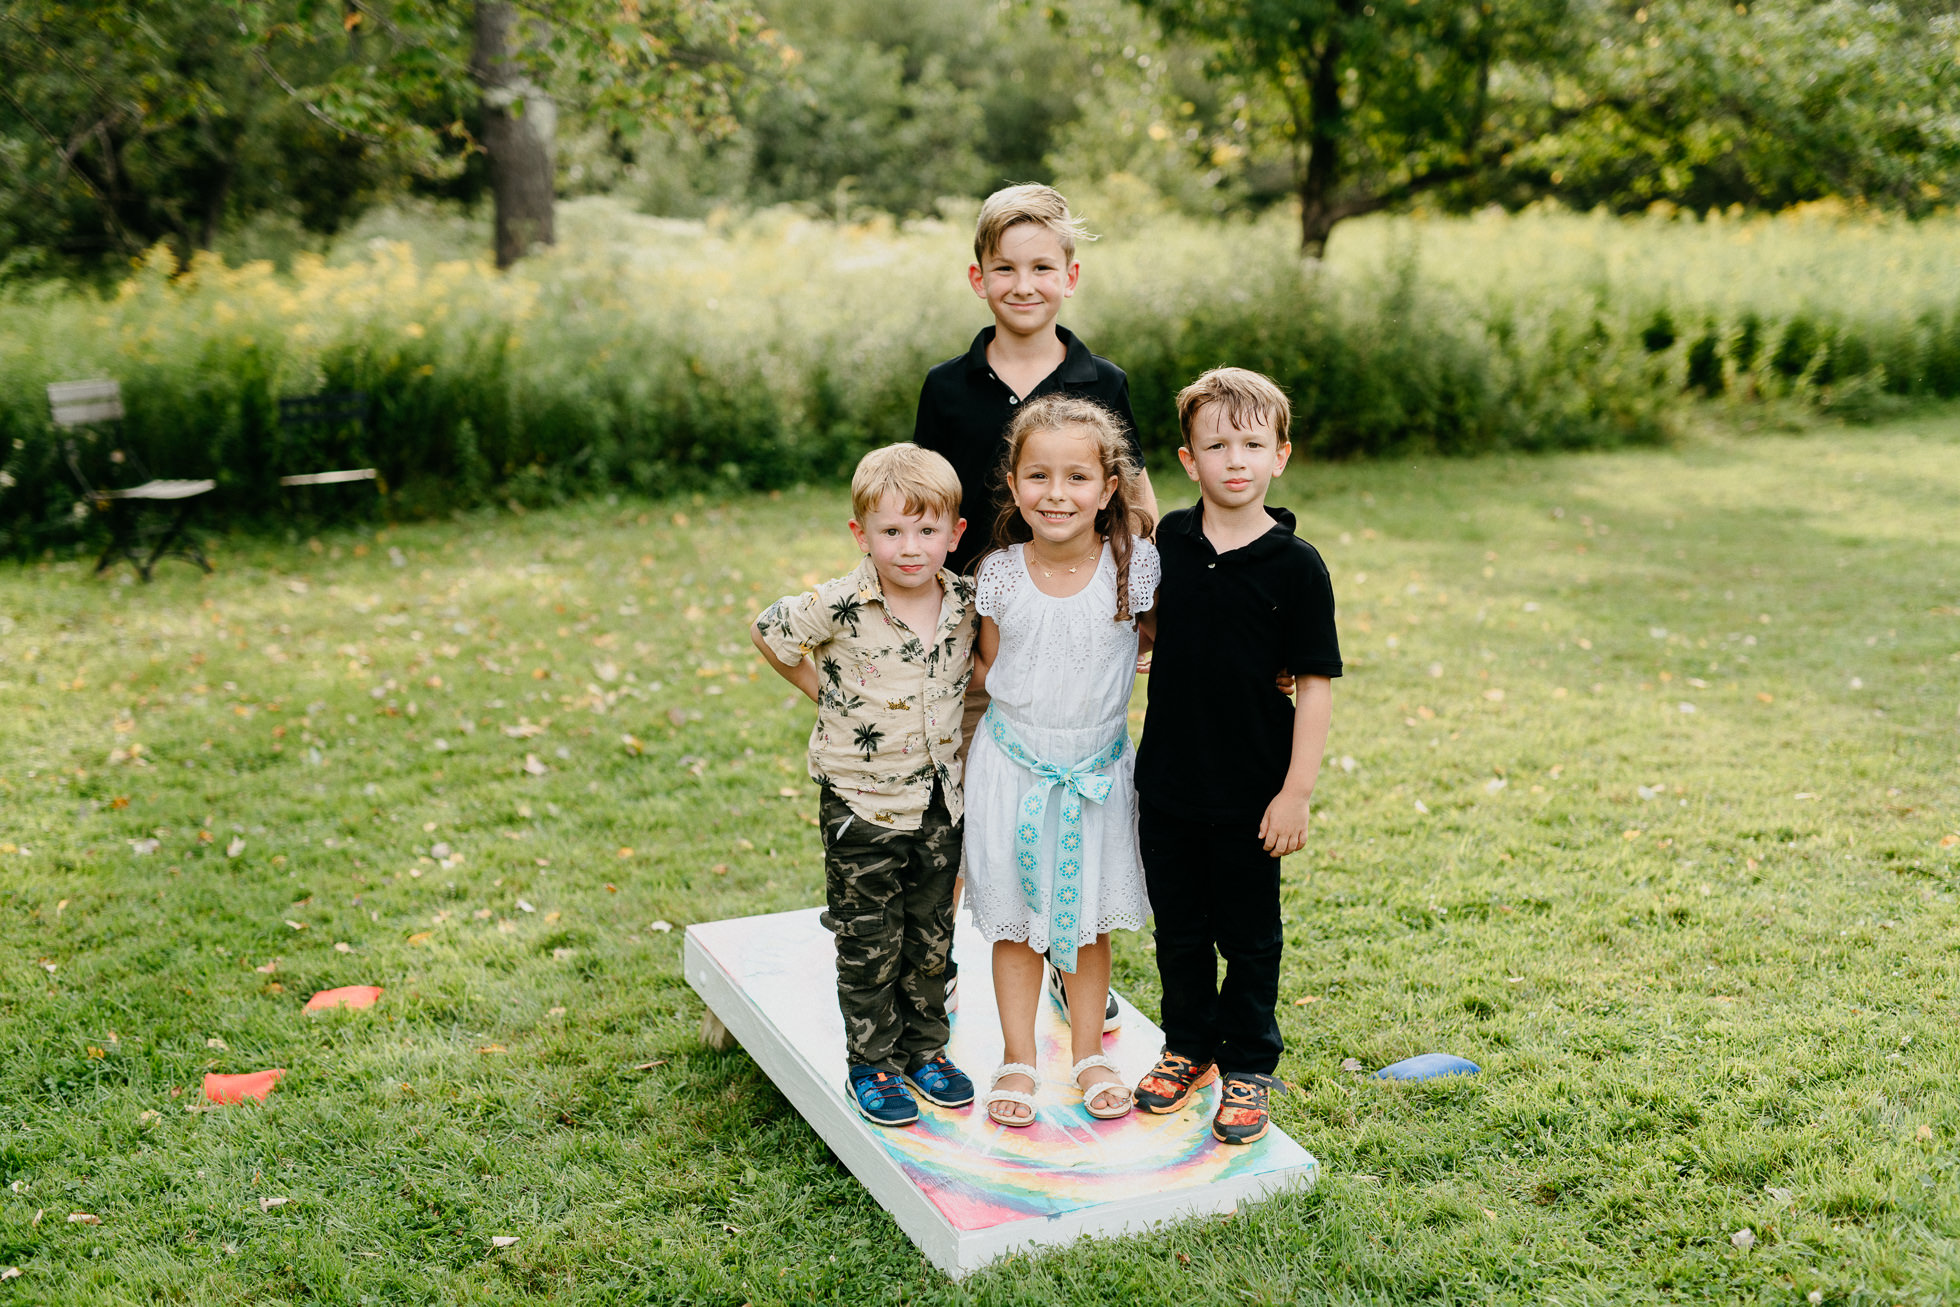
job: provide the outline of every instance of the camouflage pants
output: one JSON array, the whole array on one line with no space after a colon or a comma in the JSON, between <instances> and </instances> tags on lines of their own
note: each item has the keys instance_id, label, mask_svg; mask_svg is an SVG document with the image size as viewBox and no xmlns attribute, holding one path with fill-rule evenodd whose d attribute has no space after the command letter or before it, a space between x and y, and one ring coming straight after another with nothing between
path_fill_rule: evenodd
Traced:
<instances>
[{"instance_id":1,"label":"camouflage pants","mask_svg":"<svg viewBox=\"0 0 1960 1307\"><path fill-rule=\"evenodd\" d=\"M944 1047L949 1039L944 973L953 933L952 886L960 861L963 825L951 819L942 796L936 791L919 830L902 831L879 827L858 817L826 785L819 802L824 841L827 909L821 920L836 938L838 995L850 1062L896 1072Z\"/></svg>"}]
</instances>

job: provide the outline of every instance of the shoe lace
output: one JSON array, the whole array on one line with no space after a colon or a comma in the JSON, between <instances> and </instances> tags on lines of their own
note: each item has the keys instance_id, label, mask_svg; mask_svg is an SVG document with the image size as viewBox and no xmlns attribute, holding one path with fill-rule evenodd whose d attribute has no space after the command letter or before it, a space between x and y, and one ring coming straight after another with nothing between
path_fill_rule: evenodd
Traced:
<instances>
[{"instance_id":1,"label":"shoe lace","mask_svg":"<svg viewBox=\"0 0 1960 1307\"><path fill-rule=\"evenodd\" d=\"M1229 1079L1224 1084L1222 1096L1225 1105L1257 1109L1263 1108L1266 1095L1265 1086L1249 1080Z\"/></svg>"},{"instance_id":2,"label":"shoe lace","mask_svg":"<svg viewBox=\"0 0 1960 1307\"><path fill-rule=\"evenodd\" d=\"M904 1092L902 1086L896 1077L886 1072L879 1072L860 1084L858 1092L861 1098L870 1097L876 1100L873 1106L883 1106L886 1102L902 1097Z\"/></svg>"},{"instance_id":3,"label":"shoe lace","mask_svg":"<svg viewBox=\"0 0 1960 1307\"><path fill-rule=\"evenodd\" d=\"M1188 1077L1195 1067L1193 1060L1177 1054L1165 1052L1151 1074L1182 1080Z\"/></svg>"}]
</instances>

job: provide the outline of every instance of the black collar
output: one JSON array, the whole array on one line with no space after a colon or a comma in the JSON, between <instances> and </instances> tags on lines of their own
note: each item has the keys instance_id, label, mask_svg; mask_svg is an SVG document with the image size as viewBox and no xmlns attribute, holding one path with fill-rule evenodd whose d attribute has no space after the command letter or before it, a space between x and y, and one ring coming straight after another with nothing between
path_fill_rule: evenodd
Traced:
<instances>
[{"instance_id":1,"label":"black collar","mask_svg":"<svg viewBox=\"0 0 1960 1307\"><path fill-rule=\"evenodd\" d=\"M1269 504L1263 507L1274 525L1265 534L1228 553L1250 557L1260 557L1277 548L1283 548L1292 537L1296 526L1296 518L1290 510ZM1216 552L1203 529L1203 512L1204 502L1201 496L1192 506L1179 527L1182 534Z\"/></svg>"},{"instance_id":2,"label":"black collar","mask_svg":"<svg viewBox=\"0 0 1960 1307\"><path fill-rule=\"evenodd\" d=\"M1086 346L1069 329L1057 325L1056 332L1066 351L1065 359L1055 375L1063 385L1092 383L1098 378L1094 357ZM974 339L966 357L966 367L970 373L989 374L992 370L987 358L987 349L997 333L997 326L990 325L982 329Z\"/></svg>"}]
</instances>

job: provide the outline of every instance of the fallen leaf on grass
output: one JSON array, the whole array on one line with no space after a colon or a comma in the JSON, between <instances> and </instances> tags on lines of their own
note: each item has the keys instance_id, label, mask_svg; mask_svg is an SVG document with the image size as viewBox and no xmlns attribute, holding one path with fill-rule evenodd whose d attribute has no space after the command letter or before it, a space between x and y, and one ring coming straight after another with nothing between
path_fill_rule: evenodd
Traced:
<instances>
[{"instance_id":1,"label":"fallen leaf on grass","mask_svg":"<svg viewBox=\"0 0 1960 1307\"><path fill-rule=\"evenodd\" d=\"M554 1006L547 1010L547 1017L555 1017L564 1015L568 1009L562 1006Z\"/></svg>"},{"instance_id":2,"label":"fallen leaf on grass","mask_svg":"<svg viewBox=\"0 0 1960 1307\"><path fill-rule=\"evenodd\" d=\"M726 1233L733 1234L739 1234L743 1233L742 1228L729 1224L724 1224L723 1228Z\"/></svg>"},{"instance_id":3,"label":"fallen leaf on grass","mask_svg":"<svg viewBox=\"0 0 1960 1307\"><path fill-rule=\"evenodd\" d=\"M275 957L267 963L254 968L255 972L259 974L272 975L276 973L280 961L280 957Z\"/></svg>"},{"instance_id":4,"label":"fallen leaf on grass","mask_svg":"<svg viewBox=\"0 0 1960 1307\"><path fill-rule=\"evenodd\" d=\"M1787 1188L1770 1186L1765 1188L1764 1193L1780 1206L1788 1206L1793 1202L1794 1196L1793 1191Z\"/></svg>"},{"instance_id":5,"label":"fallen leaf on grass","mask_svg":"<svg viewBox=\"0 0 1960 1307\"><path fill-rule=\"evenodd\" d=\"M565 947L557 947L552 949L552 956L554 960L565 960L575 955L577 951L575 948Z\"/></svg>"},{"instance_id":6,"label":"fallen leaf on grass","mask_svg":"<svg viewBox=\"0 0 1960 1307\"><path fill-rule=\"evenodd\" d=\"M710 868L711 872L716 875L726 875L729 869L728 864L724 863L717 863Z\"/></svg>"},{"instance_id":7,"label":"fallen leaf on grass","mask_svg":"<svg viewBox=\"0 0 1960 1307\"><path fill-rule=\"evenodd\" d=\"M22 1272L18 1266L8 1266L0 1270L0 1282L7 1281L21 1276Z\"/></svg>"},{"instance_id":8,"label":"fallen leaf on grass","mask_svg":"<svg viewBox=\"0 0 1960 1307\"><path fill-rule=\"evenodd\" d=\"M303 1009L310 1012L341 1008L360 1010L371 1006L378 1001L384 991L382 987L367 985L351 985L320 991L311 996Z\"/></svg>"},{"instance_id":9,"label":"fallen leaf on grass","mask_svg":"<svg viewBox=\"0 0 1960 1307\"><path fill-rule=\"evenodd\" d=\"M1819 798L1817 794L1809 792L1800 792L1794 795L1795 800L1802 801L1813 801Z\"/></svg>"},{"instance_id":10,"label":"fallen leaf on grass","mask_svg":"<svg viewBox=\"0 0 1960 1307\"><path fill-rule=\"evenodd\" d=\"M801 792L799 789L792 787L782 787L777 791L778 797L789 799L794 799L800 796Z\"/></svg>"},{"instance_id":11,"label":"fallen leaf on grass","mask_svg":"<svg viewBox=\"0 0 1960 1307\"><path fill-rule=\"evenodd\" d=\"M1960 846L1960 833L1949 833L1941 838L1939 842L1939 847L1944 848L1952 848L1956 846Z\"/></svg>"},{"instance_id":12,"label":"fallen leaf on grass","mask_svg":"<svg viewBox=\"0 0 1960 1307\"><path fill-rule=\"evenodd\" d=\"M644 743L632 734L622 734L621 741L627 753L632 756L641 756L644 751Z\"/></svg>"},{"instance_id":13,"label":"fallen leaf on grass","mask_svg":"<svg viewBox=\"0 0 1960 1307\"><path fill-rule=\"evenodd\" d=\"M522 768L525 773L534 776L542 776L548 773L549 767L541 761L535 753L526 755Z\"/></svg>"},{"instance_id":14,"label":"fallen leaf on grass","mask_svg":"<svg viewBox=\"0 0 1960 1307\"><path fill-rule=\"evenodd\" d=\"M1774 696L1767 692L1758 692L1757 699L1764 704L1770 704L1774 702Z\"/></svg>"},{"instance_id":15,"label":"fallen leaf on grass","mask_svg":"<svg viewBox=\"0 0 1960 1307\"><path fill-rule=\"evenodd\" d=\"M624 859L628 859L634 856L634 849L629 846L620 846L617 850L617 857Z\"/></svg>"},{"instance_id":16,"label":"fallen leaf on grass","mask_svg":"<svg viewBox=\"0 0 1960 1307\"><path fill-rule=\"evenodd\" d=\"M206 1041L206 1047L223 1051L228 1051L228 1046L222 1038L216 1037L209 1037Z\"/></svg>"},{"instance_id":17,"label":"fallen leaf on grass","mask_svg":"<svg viewBox=\"0 0 1960 1307\"><path fill-rule=\"evenodd\" d=\"M153 1108L140 1113L138 1119L139 1124L148 1125L161 1120L161 1113Z\"/></svg>"},{"instance_id":18,"label":"fallen leaf on grass","mask_svg":"<svg viewBox=\"0 0 1960 1307\"><path fill-rule=\"evenodd\" d=\"M480 1046L476 1051L480 1054L488 1055L493 1054L503 1054L508 1052L507 1048L500 1044L488 1044L490 1045Z\"/></svg>"},{"instance_id":19,"label":"fallen leaf on grass","mask_svg":"<svg viewBox=\"0 0 1960 1307\"><path fill-rule=\"evenodd\" d=\"M1480 1208L1482 1214L1489 1220L1495 1221L1500 1219L1499 1214L1493 1210L1488 1208Z\"/></svg>"},{"instance_id":20,"label":"fallen leaf on grass","mask_svg":"<svg viewBox=\"0 0 1960 1307\"><path fill-rule=\"evenodd\" d=\"M1756 1241L1756 1237L1750 1228L1745 1227L1736 1231L1730 1235L1730 1243L1740 1251L1746 1252L1750 1250Z\"/></svg>"},{"instance_id":21,"label":"fallen leaf on grass","mask_svg":"<svg viewBox=\"0 0 1960 1307\"><path fill-rule=\"evenodd\" d=\"M1362 1063L1357 1059L1350 1057L1343 1060L1341 1067L1342 1071L1354 1074L1359 1074L1365 1069Z\"/></svg>"},{"instance_id":22,"label":"fallen leaf on grass","mask_svg":"<svg viewBox=\"0 0 1960 1307\"><path fill-rule=\"evenodd\" d=\"M308 928L307 924L290 919L286 919L284 922L288 927L296 931L304 930Z\"/></svg>"},{"instance_id":23,"label":"fallen leaf on grass","mask_svg":"<svg viewBox=\"0 0 1960 1307\"><path fill-rule=\"evenodd\" d=\"M346 942L343 941L335 943L333 947L336 952L344 954L348 954L352 952L352 946Z\"/></svg>"},{"instance_id":24,"label":"fallen leaf on grass","mask_svg":"<svg viewBox=\"0 0 1960 1307\"><path fill-rule=\"evenodd\" d=\"M428 942L433 936L433 931L421 931L410 935L406 942L411 946L419 946Z\"/></svg>"},{"instance_id":25,"label":"fallen leaf on grass","mask_svg":"<svg viewBox=\"0 0 1960 1307\"><path fill-rule=\"evenodd\" d=\"M503 1248L515 1245L518 1241L518 1238L514 1236L493 1236L490 1243L497 1248Z\"/></svg>"},{"instance_id":26,"label":"fallen leaf on grass","mask_svg":"<svg viewBox=\"0 0 1960 1307\"><path fill-rule=\"evenodd\" d=\"M637 1071L648 1071L667 1064L665 1059L647 1062L635 1065L633 1069Z\"/></svg>"},{"instance_id":27,"label":"fallen leaf on grass","mask_svg":"<svg viewBox=\"0 0 1960 1307\"><path fill-rule=\"evenodd\" d=\"M266 1196L259 1199L259 1205L262 1211L269 1211L287 1204L292 1200L286 1197L278 1197Z\"/></svg>"},{"instance_id":28,"label":"fallen leaf on grass","mask_svg":"<svg viewBox=\"0 0 1960 1307\"><path fill-rule=\"evenodd\" d=\"M1631 828L1624 831L1622 838L1627 841L1631 841L1638 840L1642 834L1642 830Z\"/></svg>"},{"instance_id":29,"label":"fallen leaf on grass","mask_svg":"<svg viewBox=\"0 0 1960 1307\"><path fill-rule=\"evenodd\" d=\"M106 1052L102 1048L88 1044L86 1047L86 1058L93 1060L100 1060L106 1058Z\"/></svg>"},{"instance_id":30,"label":"fallen leaf on grass","mask_svg":"<svg viewBox=\"0 0 1960 1307\"><path fill-rule=\"evenodd\" d=\"M1932 1127L1928 1124L1921 1124L1917 1129L1915 1133L1915 1138L1921 1141L1929 1141L1935 1136Z\"/></svg>"},{"instance_id":31,"label":"fallen leaf on grass","mask_svg":"<svg viewBox=\"0 0 1960 1307\"><path fill-rule=\"evenodd\" d=\"M1299 998L1293 1001L1295 1006L1305 1006L1320 1001L1319 996L1310 995Z\"/></svg>"},{"instance_id":32,"label":"fallen leaf on grass","mask_svg":"<svg viewBox=\"0 0 1960 1307\"><path fill-rule=\"evenodd\" d=\"M528 913L534 913L536 909L533 905L523 899L520 898L516 900L516 906L522 911Z\"/></svg>"},{"instance_id":33,"label":"fallen leaf on grass","mask_svg":"<svg viewBox=\"0 0 1960 1307\"><path fill-rule=\"evenodd\" d=\"M68 1214L67 1221L73 1224L96 1225L102 1224L99 1216L91 1213L78 1212Z\"/></svg>"},{"instance_id":34,"label":"fallen leaf on grass","mask_svg":"<svg viewBox=\"0 0 1960 1307\"><path fill-rule=\"evenodd\" d=\"M227 858L236 858L242 854L246 847L246 842L243 837L235 836L228 844L226 854Z\"/></svg>"},{"instance_id":35,"label":"fallen leaf on grass","mask_svg":"<svg viewBox=\"0 0 1960 1307\"><path fill-rule=\"evenodd\" d=\"M1427 816L1431 812L1424 802L1418 799L1414 801L1414 806L1417 812Z\"/></svg>"},{"instance_id":36,"label":"fallen leaf on grass","mask_svg":"<svg viewBox=\"0 0 1960 1307\"><path fill-rule=\"evenodd\" d=\"M252 1073L234 1074L207 1073L203 1079L203 1093L207 1099L216 1104L234 1105L249 1099L264 1101L286 1072L282 1067Z\"/></svg>"},{"instance_id":37,"label":"fallen leaf on grass","mask_svg":"<svg viewBox=\"0 0 1960 1307\"><path fill-rule=\"evenodd\" d=\"M686 710L677 707L669 709L666 715L671 724L676 727L680 727L686 724L688 717Z\"/></svg>"},{"instance_id":38,"label":"fallen leaf on grass","mask_svg":"<svg viewBox=\"0 0 1960 1307\"><path fill-rule=\"evenodd\" d=\"M672 924L664 920L657 920L649 924L648 929L662 933L668 933L673 929Z\"/></svg>"}]
</instances>

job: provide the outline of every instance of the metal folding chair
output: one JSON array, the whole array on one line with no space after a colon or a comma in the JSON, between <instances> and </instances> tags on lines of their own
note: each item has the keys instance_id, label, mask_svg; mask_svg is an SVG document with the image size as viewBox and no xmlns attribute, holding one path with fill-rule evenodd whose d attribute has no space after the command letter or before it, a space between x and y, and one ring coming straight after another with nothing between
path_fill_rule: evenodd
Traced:
<instances>
[{"instance_id":1,"label":"metal folding chair","mask_svg":"<svg viewBox=\"0 0 1960 1307\"><path fill-rule=\"evenodd\" d=\"M124 410L118 381L104 379L49 384L46 388L54 426L70 433L61 443L65 460L89 507L109 520L110 538L94 570L99 575L119 557L127 559L147 584L156 562L168 554L196 564L207 574L213 570L188 525L198 499L216 488L215 480L152 479L121 438ZM112 428L105 476L91 477L84 466L103 425ZM127 467L137 475L138 484L116 489L105 482L119 478L115 470ZM146 518L169 514L161 529L146 531ZM146 558L142 546L145 534L155 536Z\"/></svg>"}]
</instances>

